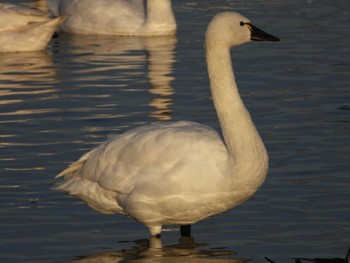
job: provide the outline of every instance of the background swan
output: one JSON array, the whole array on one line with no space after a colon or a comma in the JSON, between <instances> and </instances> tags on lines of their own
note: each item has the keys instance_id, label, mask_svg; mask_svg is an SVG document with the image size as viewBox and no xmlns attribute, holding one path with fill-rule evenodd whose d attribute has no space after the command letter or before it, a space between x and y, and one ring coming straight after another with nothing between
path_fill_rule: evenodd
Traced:
<instances>
[{"instance_id":1,"label":"background swan","mask_svg":"<svg viewBox=\"0 0 350 263\"><path fill-rule=\"evenodd\" d=\"M0 4L0 52L38 51L45 49L57 27L64 21L64 18L60 17L53 19L48 18L46 14L38 10L33 9L10 4Z\"/></svg>"},{"instance_id":2,"label":"background swan","mask_svg":"<svg viewBox=\"0 0 350 263\"><path fill-rule=\"evenodd\" d=\"M141 36L162 35L166 35L175 34L176 30L176 23L170 0L148 0L145 5L143 0L48 0L48 6L50 11L56 16L68 16L68 19L62 24L61 29L66 32L82 34L96 34L119 35L137 35Z\"/></svg>"},{"instance_id":3,"label":"background swan","mask_svg":"<svg viewBox=\"0 0 350 263\"><path fill-rule=\"evenodd\" d=\"M139 127L109 139L104 143L86 154L57 176L64 176L64 181L56 188L84 200L91 208L103 213L122 213L146 225L153 236L160 236L162 225L172 224L181 225L184 235L190 235L190 225L208 217L221 213L245 201L253 195L264 181L268 168L268 156L263 143L240 97L234 77L230 55L230 47L245 43L251 40L260 40L279 41L276 37L267 34L253 26L248 19L234 12L225 12L215 16L209 25L206 34L206 56L211 90L216 111L223 131L224 142L213 128L197 123L186 121L155 124Z\"/></svg>"}]
</instances>

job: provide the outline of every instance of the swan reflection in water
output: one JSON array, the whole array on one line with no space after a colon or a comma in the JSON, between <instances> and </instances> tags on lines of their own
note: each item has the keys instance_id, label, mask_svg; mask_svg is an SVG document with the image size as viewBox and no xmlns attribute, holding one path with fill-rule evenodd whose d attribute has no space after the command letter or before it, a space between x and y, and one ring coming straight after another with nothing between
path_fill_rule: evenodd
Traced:
<instances>
[{"instance_id":1,"label":"swan reflection in water","mask_svg":"<svg viewBox=\"0 0 350 263\"><path fill-rule=\"evenodd\" d=\"M167 246L168 247L161 248L160 239L153 237L149 240L138 240L133 242L137 245L129 249L127 249L117 252L107 252L97 253L92 255L79 257L78 259L67 262L84 263L91 263L104 262L108 263L119 262L126 260L131 261L135 261L145 263L151 262L178 263L187 262L191 263L208 262L233 263L245 263L251 261L248 259L244 259L234 258L236 253L225 249L220 249L202 250L197 248L204 245L194 243L193 240L185 240L191 237L182 237L182 241L181 238L179 244ZM350 263L350 249L349 249L345 259L339 258L316 258L312 259L306 258L295 258L289 262L301 263L305 262L324 263ZM268 261L264 262L280 263L273 261L267 257L264 258Z\"/></svg>"},{"instance_id":2,"label":"swan reflection in water","mask_svg":"<svg viewBox=\"0 0 350 263\"><path fill-rule=\"evenodd\" d=\"M235 258L235 252L224 248L216 249L199 249L207 244L196 244L192 237L181 237L178 244L163 247L160 238L153 237L149 240L136 240L131 248L113 252L104 252L86 256L78 257L80 258L67 262L84 263L91 263L104 262L108 263L117 262L121 262L125 260L132 261L136 261L141 263L161 262L180 263L184 262L195 263L199 262L242 263L248 262L248 260L244 259Z\"/></svg>"},{"instance_id":3,"label":"swan reflection in water","mask_svg":"<svg viewBox=\"0 0 350 263\"><path fill-rule=\"evenodd\" d=\"M147 91L155 96L147 104L154 109L148 115L158 121L170 120L172 111L169 107L172 103L171 95L174 93L171 83L174 78L170 75L173 71L173 64L175 60L175 46L177 41L176 36L144 37L126 37L95 35L77 35L61 33L59 37L60 45L60 52L71 55L69 59L74 63L81 66L74 76L78 80L87 81L91 81L91 85L107 86L109 85L113 88L120 88L129 92L134 90L135 78L137 82L142 76L147 76L150 87ZM112 82L117 79L121 83ZM144 70L146 66L146 74Z\"/></svg>"},{"instance_id":4,"label":"swan reflection in water","mask_svg":"<svg viewBox=\"0 0 350 263\"><path fill-rule=\"evenodd\" d=\"M0 96L1 94L0 104L19 104L25 101L30 96L34 96L34 99L45 99L45 97L50 98L55 91L52 87L52 82L56 80L57 72L52 66L52 58L47 52L43 51L37 52L4 53L0 53ZM18 105L17 109L25 110L25 107L19 107Z\"/></svg>"}]
</instances>

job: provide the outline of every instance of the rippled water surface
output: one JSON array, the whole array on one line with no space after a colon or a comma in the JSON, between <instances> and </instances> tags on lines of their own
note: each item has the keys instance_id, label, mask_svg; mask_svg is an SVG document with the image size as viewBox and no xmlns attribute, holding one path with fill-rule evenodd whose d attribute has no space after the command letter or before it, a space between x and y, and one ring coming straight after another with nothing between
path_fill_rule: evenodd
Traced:
<instances>
[{"instance_id":1,"label":"rippled water surface","mask_svg":"<svg viewBox=\"0 0 350 263\"><path fill-rule=\"evenodd\" d=\"M140 262L200 262L206 261L229 262L266 262L265 255L276 262L294 262L294 257L319 258L344 257L350 244L350 103L349 51L350 33L350 2L346 0L246 1L196 1L174 0L173 5L179 28L177 37L141 38L130 38L60 35L52 40L46 52L0 54L0 212L0 262L118 262L122 260L136 260ZM254 43L233 49L232 55L241 94L262 136L270 155L270 169L267 179L256 195L246 203L223 214L193 225L193 240L180 239L176 227L168 227L162 238L164 249L152 249L148 244L158 240L148 240L149 234L145 227L120 215L100 215L76 199L50 189L54 181L54 176L89 149L105 140L108 134L121 132L139 125L168 120L192 120L220 128L211 102L203 50L203 36L206 26L213 15L224 10L236 10L249 17L256 25L281 38L280 43ZM34 6L41 2L18 0L13 2Z\"/></svg>"}]
</instances>

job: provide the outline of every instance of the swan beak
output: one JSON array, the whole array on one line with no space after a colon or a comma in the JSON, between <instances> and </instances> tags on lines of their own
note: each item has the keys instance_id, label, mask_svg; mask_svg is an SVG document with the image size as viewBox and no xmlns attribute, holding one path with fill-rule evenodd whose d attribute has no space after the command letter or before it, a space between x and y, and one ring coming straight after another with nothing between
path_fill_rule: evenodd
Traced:
<instances>
[{"instance_id":1,"label":"swan beak","mask_svg":"<svg viewBox=\"0 0 350 263\"><path fill-rule=\"evenodd\" d=\"M256 41L280 41L280 39L274 36L267 33L256 27L250 23L245 23L246 27L247 25L248 27L251 32L251 40Z\"/></svg>"}]
</instances>

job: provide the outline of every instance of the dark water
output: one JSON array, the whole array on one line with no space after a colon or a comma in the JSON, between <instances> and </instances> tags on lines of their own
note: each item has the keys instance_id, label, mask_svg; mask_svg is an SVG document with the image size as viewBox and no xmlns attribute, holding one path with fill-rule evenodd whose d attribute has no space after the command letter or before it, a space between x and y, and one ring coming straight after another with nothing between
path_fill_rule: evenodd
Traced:
<instances>
[{"instance_id":1,"label":"dark water","mask_svg":"<svg viewBox=\"0 0 350 263\"><path fill-rule=\"evenodd\" d=\"M179 27L177 37L155 38L84 37L61 35L50 42L47 52L0 54L0 262L119 262L125 260L141 262L179 262L266 262L265 255L276 262L294 262L294 257L315 258L344 257L350 244L350 103L350 48L350 4L349 0L243 1L193 1L177 0L173 4ZM192 120L219 128L211 101L203 53L203 36L206 26L213 15L224 10L236 10L247 16L259 27L282 38L280 43L255 43L235 48L232 53L238 83L243 98L264 140L270 154L270 170L266 181L257 194L246 203L221 215L193 225L194 240L180 240L176 227L168 227L162 238L164 249L153 249L148 246L149 233L145 227L120 215L107 216L96 213L77 200L51 190L55 175L89 149L103 141L108 134L121 132L136 126L164 120ZM11 1L34 6L34 1Z\"/></svg>"}]
</instances>

